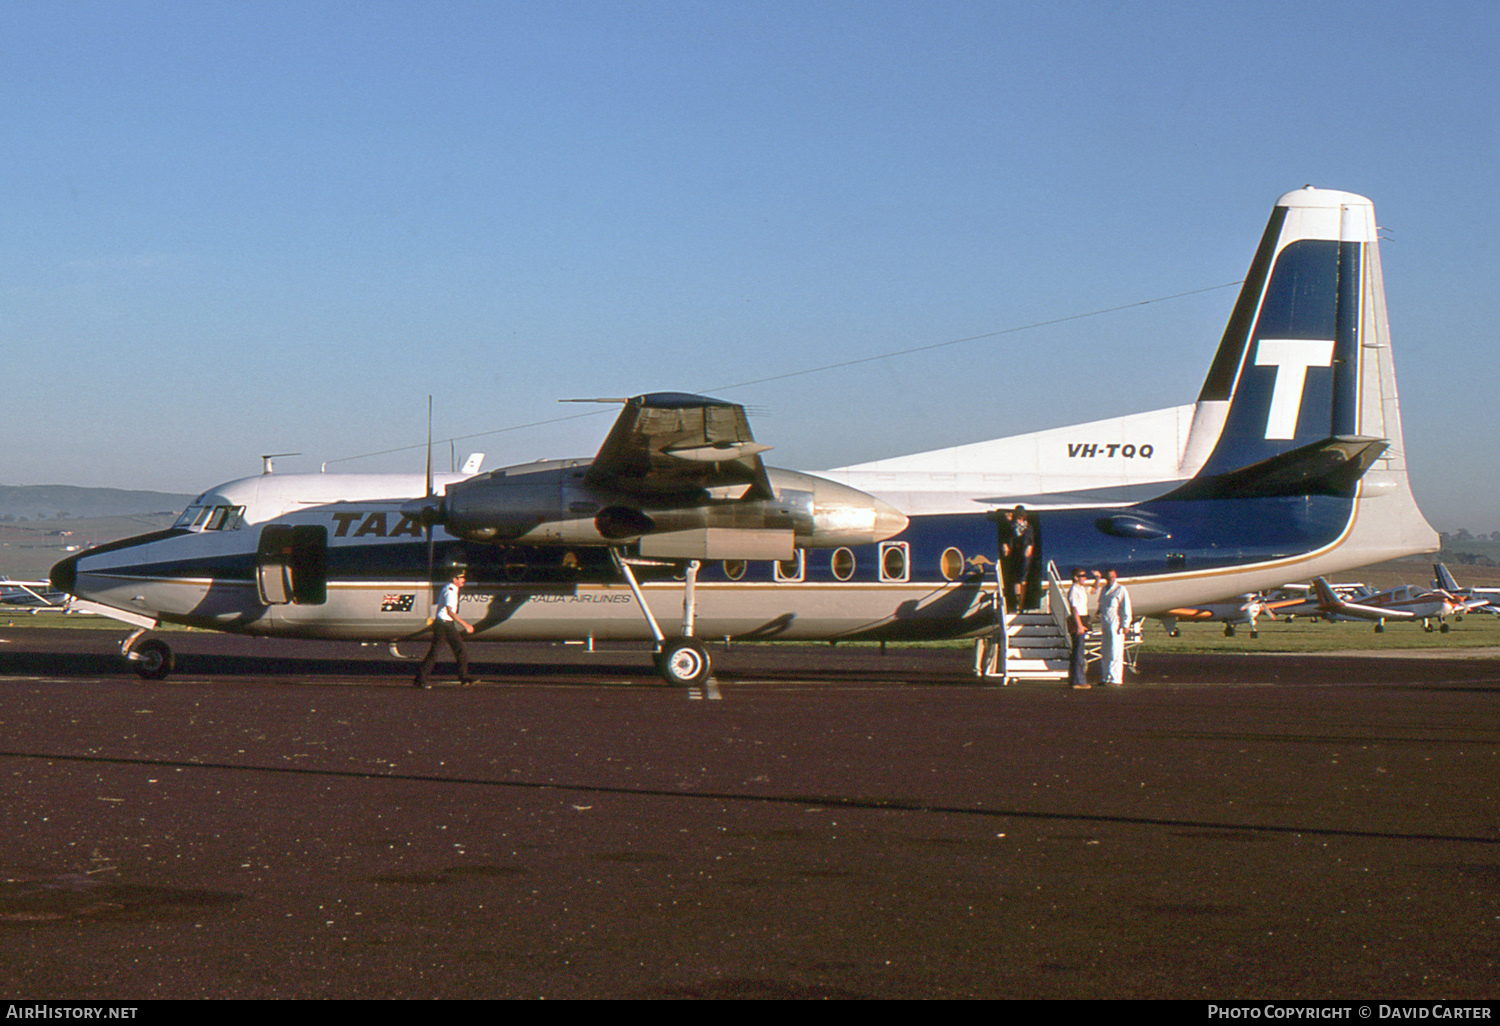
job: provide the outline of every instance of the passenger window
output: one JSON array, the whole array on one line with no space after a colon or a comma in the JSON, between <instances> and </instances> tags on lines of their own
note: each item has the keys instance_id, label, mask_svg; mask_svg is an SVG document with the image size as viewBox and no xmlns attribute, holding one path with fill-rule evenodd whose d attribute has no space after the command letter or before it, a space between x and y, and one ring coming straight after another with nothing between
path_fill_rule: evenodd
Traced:
<instances>
[{"instance_id":1,"label":"passenger window","mask_svg":"<svg viewBox=\"0 0 1500 1026\"><path fill-rule=\"evenodd\" d=\"M798 582L803 579L804 563L804 550L798 549L795 553L793 559L776 561L775 566L774 579L779 582Z\"/></svg>"},{"instance_id":2,"label":"passenger window","mask_svg":"<svg viewBox=\"0 0 1500 1026\"><path fill-rule=\"evenodd\" d=\"M849 581L854 573L856 565L855 555L850 548L840 547L833 552L831 559L831 569L835 577L841 581Z\"/></svg>"},{"instance_id":3,"label":"passenger window","mask_svg":"<svg viewBox=\"0 0 1500 1026\"><path fill-rule=\"evenodd\" d=\"M948 547L942 554L940 561L940 569L945 579L952 581L962 576L964 569L964 558L961 550L955 547Z\"/></svg>"},{"instance_id":4,"label":"passenger window","mask_svg":"<svg viewBox=\"0 0 1500 1026\"><path fill-rule=\"evenodd\" d=\"M899 582L907 581L909 573L908 556L908 542L887 542L881 544L880 577L882 581Z\"/></svg>"}]
</instances>

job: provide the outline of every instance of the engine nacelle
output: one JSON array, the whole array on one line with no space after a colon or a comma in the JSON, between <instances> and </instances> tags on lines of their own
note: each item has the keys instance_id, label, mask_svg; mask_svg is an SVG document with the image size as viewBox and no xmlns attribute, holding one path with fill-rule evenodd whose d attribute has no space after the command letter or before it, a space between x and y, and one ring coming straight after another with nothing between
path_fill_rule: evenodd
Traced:
<instances>
[{"instance_id":1,"label":"engine nacelle","mask_svg":"<svg viewBox=\"0 0 1500 1026\"><path fill-rule=\"evenodd\" d=\"M775 498L743 499L747 486L697 491L691 494L648 499L586 484L589 460L561 460L504 468L448 486L440 500L414 500L407 508L445 526L447 533L474 541L548 545L606 546L628 544L659 536L700 538L680 549L683 554L717 558L773 558L794 548L825 548L871 544L900 533L909 521L904 514L871 495L830 480L794 471L766 468ZM660 554L676 555L677 548Z\"/></svg>"}]
</instances>

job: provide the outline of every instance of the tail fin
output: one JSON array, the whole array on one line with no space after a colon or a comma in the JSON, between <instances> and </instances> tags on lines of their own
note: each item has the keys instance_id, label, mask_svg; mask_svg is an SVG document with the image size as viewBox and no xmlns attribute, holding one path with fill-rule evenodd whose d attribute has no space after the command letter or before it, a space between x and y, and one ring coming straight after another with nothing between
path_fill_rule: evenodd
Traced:
<instances>
[{"instance_id":1,"label":"tail fin","mask_svg":"<svg viewBox=\"0 0 1500 1026\"><path fill-rule=\"evenodd\" d=\"M1335 611L1343 605L1343 600L1339 598L1325 578L1316 576L1313 581L1314 592L1321 608L1325 611Z\"/></svg>"},{"instance_id":2,"label":"tail fin","mask_svg":"<svg viewBox=\"0 0 1500 1026\"><path fill-rule=\"evenodd\" d=\"M1331 437L1363 435L1392 441L1387 430L1361 430L1361 348L1377 335L1376 305L1383 321L1383 298L1373 294L1381 288L1373 207L1368 200L1348 193L1307 188L1283 195L1275 207L1199 399L1199 404L1228 402L1222 429L1199 475L1222 475Z\"/></svg>"},{"instance_id":3,"label":"tail fin","mask_svg":"<svg viewBox=\"0 0 1500 1026\"><path fill-rule=\"evenodd\" d=\"M1438 589L1452 593L1457 593L1462 591L1443 562L1433 564L1436 583Z\"/></svg>"},{"instance_id":4,"label":"tail fin","mask_svg":"<svg viewBox=\"0 0 1500 1026\"><path fill-rule=\"evenodd\" d=\"M1369 562L1437 549L1437 536L1416 506L1408 481L1374 209L1370 200L1352 193L1308 187L1281 196L1274 208L1198 400L1183 464L1199 464L1197 474L1174 497L1255 497L1265 495L1334 494L1357 497L1357 514L1343 543L1368 553Z\"/></svg>"}]
</instances>

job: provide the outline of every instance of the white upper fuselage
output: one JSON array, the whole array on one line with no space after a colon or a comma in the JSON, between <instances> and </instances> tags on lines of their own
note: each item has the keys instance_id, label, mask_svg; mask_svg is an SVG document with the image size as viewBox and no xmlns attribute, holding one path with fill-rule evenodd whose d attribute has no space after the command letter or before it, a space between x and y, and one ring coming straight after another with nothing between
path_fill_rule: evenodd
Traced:
<instances>
[{"instance_id":1,"label":"white upper fuselage","mask_svg":"<svg viewBox=\"0 0 1500 1026\"><path fill-rule=\"evenodd\" d=\"M230 507L244 507L243 522L252 524L268 522L305 508L340 503L401 502L425 495L426 482L423 474L386 473L382 474L265 474L233 480L209 489L195 498L187 509ZM446 485L464 479L465 475L443 474L433 476L433 491L440 494ZM192 528L194 518L185 513L177 525Z\"/></svg>"},{"instance_id":2,"label":"white upper fuselage","mask_svg":"<svg viewBox=\"0 0 1500 1026\"><path fill-rule=\"evenodd\" d=\"M1157 496L1196 473L1217 438L1226 403L1199 403L1074 425L820 471L820 475L869 493L910 515L974 512L1023 504L1030 508L1124 505Z\"/></svg>"}]
</instances>

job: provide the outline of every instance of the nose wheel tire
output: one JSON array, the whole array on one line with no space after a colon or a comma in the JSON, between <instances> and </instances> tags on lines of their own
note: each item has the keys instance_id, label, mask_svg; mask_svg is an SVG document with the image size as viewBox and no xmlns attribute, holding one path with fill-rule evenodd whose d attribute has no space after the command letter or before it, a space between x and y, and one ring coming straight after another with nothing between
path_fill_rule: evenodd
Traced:
<instances>
[{"instance_id":1,"label":"nose wheel tire","mask_svg":"<svg viewBox=\"0 0 1500 1026\"><path fill-rule=\"evenodd\" d=\"M133 647L131 664L136 673L143 679L157 681L166 679L175 668L175 656L169 645L158 639L149 639Z\"/></svg>"},{"instance_id":2,"label":"nose wheel tire","mask_svg":"<svg viewBox=\"0 0 1500 1026\"><path fill-rule=\"evenodd\" d=\"M700 684L709 677L711 670L711 660L705 647L694 638L678 638L667 642L655 659L658 672L667 683L676 685L689 686Z\"/></svg>"}]
</instances>

